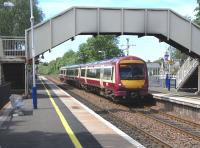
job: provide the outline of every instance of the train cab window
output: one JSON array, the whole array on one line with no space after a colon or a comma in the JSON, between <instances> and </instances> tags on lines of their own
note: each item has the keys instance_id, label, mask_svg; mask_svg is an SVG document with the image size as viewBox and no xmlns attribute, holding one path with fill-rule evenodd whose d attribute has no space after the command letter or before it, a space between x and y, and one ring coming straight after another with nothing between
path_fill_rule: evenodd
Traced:
<instances>
[{"instance_id":1,"label":"train cab window","mask_svg":"<svg viewBox=\"0 0 200 148\"><path fill-rule=\"evenodd\" d=\"M112 80L112 69L110 68L104 68L104 72L103 79L108 80Z\"/></svg>"},{"instance_id":2,"label":"train cab window","mask_svg":"<svg viewBox=\"0 0 200 148\"><path fill-rule=\"evenodd\" d=\"M81 69L81 76L84 77L85 77L85 69Z\"/></svg>"},{"instance_id":3,"label":"train cab window","mask_svg":"<svg viewBox=\"0 0 200 148\"><path fill-rule=\"evenodd\" d=\"M120 64L120 70L119 68L120 75L120 79L123 80L139 80L144 79L144 64Z\"/></svg>"}]
</instances>

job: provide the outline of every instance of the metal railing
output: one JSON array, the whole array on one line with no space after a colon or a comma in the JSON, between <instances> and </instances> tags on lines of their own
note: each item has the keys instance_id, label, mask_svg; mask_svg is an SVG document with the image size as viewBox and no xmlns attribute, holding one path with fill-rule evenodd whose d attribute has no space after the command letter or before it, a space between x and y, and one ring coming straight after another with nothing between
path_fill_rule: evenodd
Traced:
<instances>
[{"instance_id":1,"label":"metal railing","mask_svg":"<svg viewBox=\"0 0 200 148\"><path fill-rule=\"evenodd\" d=\"M24 57L25 55L25 38L19 37L15 37L11 38L4 38L2 39L3 47L3 53L5 57Z\"/></svg>"},{"instance_id":2,"label":"metal railing","mask_svg":"<svg viewBox=\"0 0 200 148\"><path fill-rule=\"evenodd\" d=\"M198 62L197 60L190 57L187 58L187 59L181 67L177 73L176 77L177 79L177 89L179 89L189 77L195 70L199 64L199 60Z\"/></svg>"},{"instance_id":3,"label":"metal railing","mask_svg":"<svg viewBox=\"0 0 200 148\"><path fill-rule=\"evenodd\" d=\"M156 88L154 87L161 88L166 88L166 75L153 75L148 77L149 81L149 87L153 87ZM176 90L176 77L171 75L169 76L170 82L170 86L171 88L175 88Z\"/></svg>"}]
</instances>

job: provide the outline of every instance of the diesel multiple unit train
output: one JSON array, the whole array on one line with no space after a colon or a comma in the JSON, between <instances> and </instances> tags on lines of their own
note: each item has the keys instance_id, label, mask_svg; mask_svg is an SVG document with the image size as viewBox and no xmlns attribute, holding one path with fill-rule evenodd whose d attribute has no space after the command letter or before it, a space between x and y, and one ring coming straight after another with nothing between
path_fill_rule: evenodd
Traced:
<instances>
[{"instance_id":1,"label":"diesel multiple unit train","mask_svg":"<svg viewBox=\"0 0 200 148\"><path fill-rule=\"evenodd\" d=\"M126 56L124 57L119 57L107 60L100 61L88 63L84 64L61 67L59 77L61 81L66 83L73 84L86 90L95 92L112 99L116 101L123 99L141 97L148 95L148 75L146 63L141 59L137 57L133 56Z\"/></svg>"}]
</instances>

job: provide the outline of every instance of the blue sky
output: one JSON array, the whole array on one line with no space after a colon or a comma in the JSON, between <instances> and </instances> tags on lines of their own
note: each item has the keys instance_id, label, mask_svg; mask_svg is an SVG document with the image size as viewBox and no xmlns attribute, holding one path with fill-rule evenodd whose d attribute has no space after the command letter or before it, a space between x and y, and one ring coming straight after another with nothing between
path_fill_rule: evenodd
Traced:
<instances>
[{"instance_id":1,"label":"blue sky","mask_svg":"<svg viewBox=\"0 0 200 148\"><path fill-rule=\"evenodd\" d=\"M76 6L84 6L105 7L109 7L142 8L168 8L173 10L183 16L188 16L194 18L195 13L194 10L197 5L196 0L39 0L39 6L45 14L45 19L50 18L71 7ZM130 47L130 55L138 56L146 60L150 60L152 61L158 59L163 56L165 52L169 45L165 43L159 43L158 39L151 37L145 37L139 38L136 36L119 36L119 47L124 49L125 47L120 45L126 45L126 38L129 38L131 44L136 46ZM62 56L64 53L70 49L77 51L80 44L85 42L89 36L77 36L74 41L68 41L53 49L51 53L46 52L44 55L45 59L43 60L48 62L52 60Z\"/></svg>"}]
</instances>

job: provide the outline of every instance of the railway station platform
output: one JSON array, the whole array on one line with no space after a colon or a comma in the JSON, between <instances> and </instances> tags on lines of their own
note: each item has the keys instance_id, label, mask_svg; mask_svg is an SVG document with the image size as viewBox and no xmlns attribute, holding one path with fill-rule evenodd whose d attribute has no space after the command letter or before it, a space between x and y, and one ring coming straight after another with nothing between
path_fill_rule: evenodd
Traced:
<instances>
[{"instance_id":1,"label":"railway station platform","mask_svg":"<svg viewBox=\"0 0 200 148\"><path fill-rule=\"evenodd\" d=\"M152 88L149 88L149 92L154 96L154 98L170 102L175 103L182 105L191 107L195 108L200 109L200 95L196 95L195 93L183 92L177 92L176 89L172 89L169 91L168 92L167 88L154 87L150 87Z\"/></svg>"},{"instance_id":2,"label":"railway station platform","mask_svg":"<svg viewBox=\"0 0 200 148\"><path fill-rule=\"evenodd\" d=\"M200 124L200 96L195 94L196 93L182 92L177 92L176 89L173 89L169 91L168 92L167 88L157 88L159 87L152 88L150 87L148 92L154 96L152 97L156 99L156 107L160 110L164 112L171 113L174 115L179 116L177 117L181 118L195 122L199 124Z\"/></svg>"},{"instance_id":3,"label":"railway station platform","mask_svg":"<svg viewBox=\"0 0 200 148\"><path fill-rule=\"evenodd\" d=\"M32 99L24 99L23 115L19 115L12 111L11 105L9 102L0 112L0 148L45 148L45 147L52 148L58 147L60 148L64 147L71 148L75 147L80 148L82 147L87 148L112 148L121 147L126 148L143 147L142 145L130 137L107 121L102 118L94 112L78 101L61 89L54 84L43 77L41 77L37 84L38 90L37 89L38 99L38 109L34 110L32 108Z\"/></svg>"}]
</instances>

